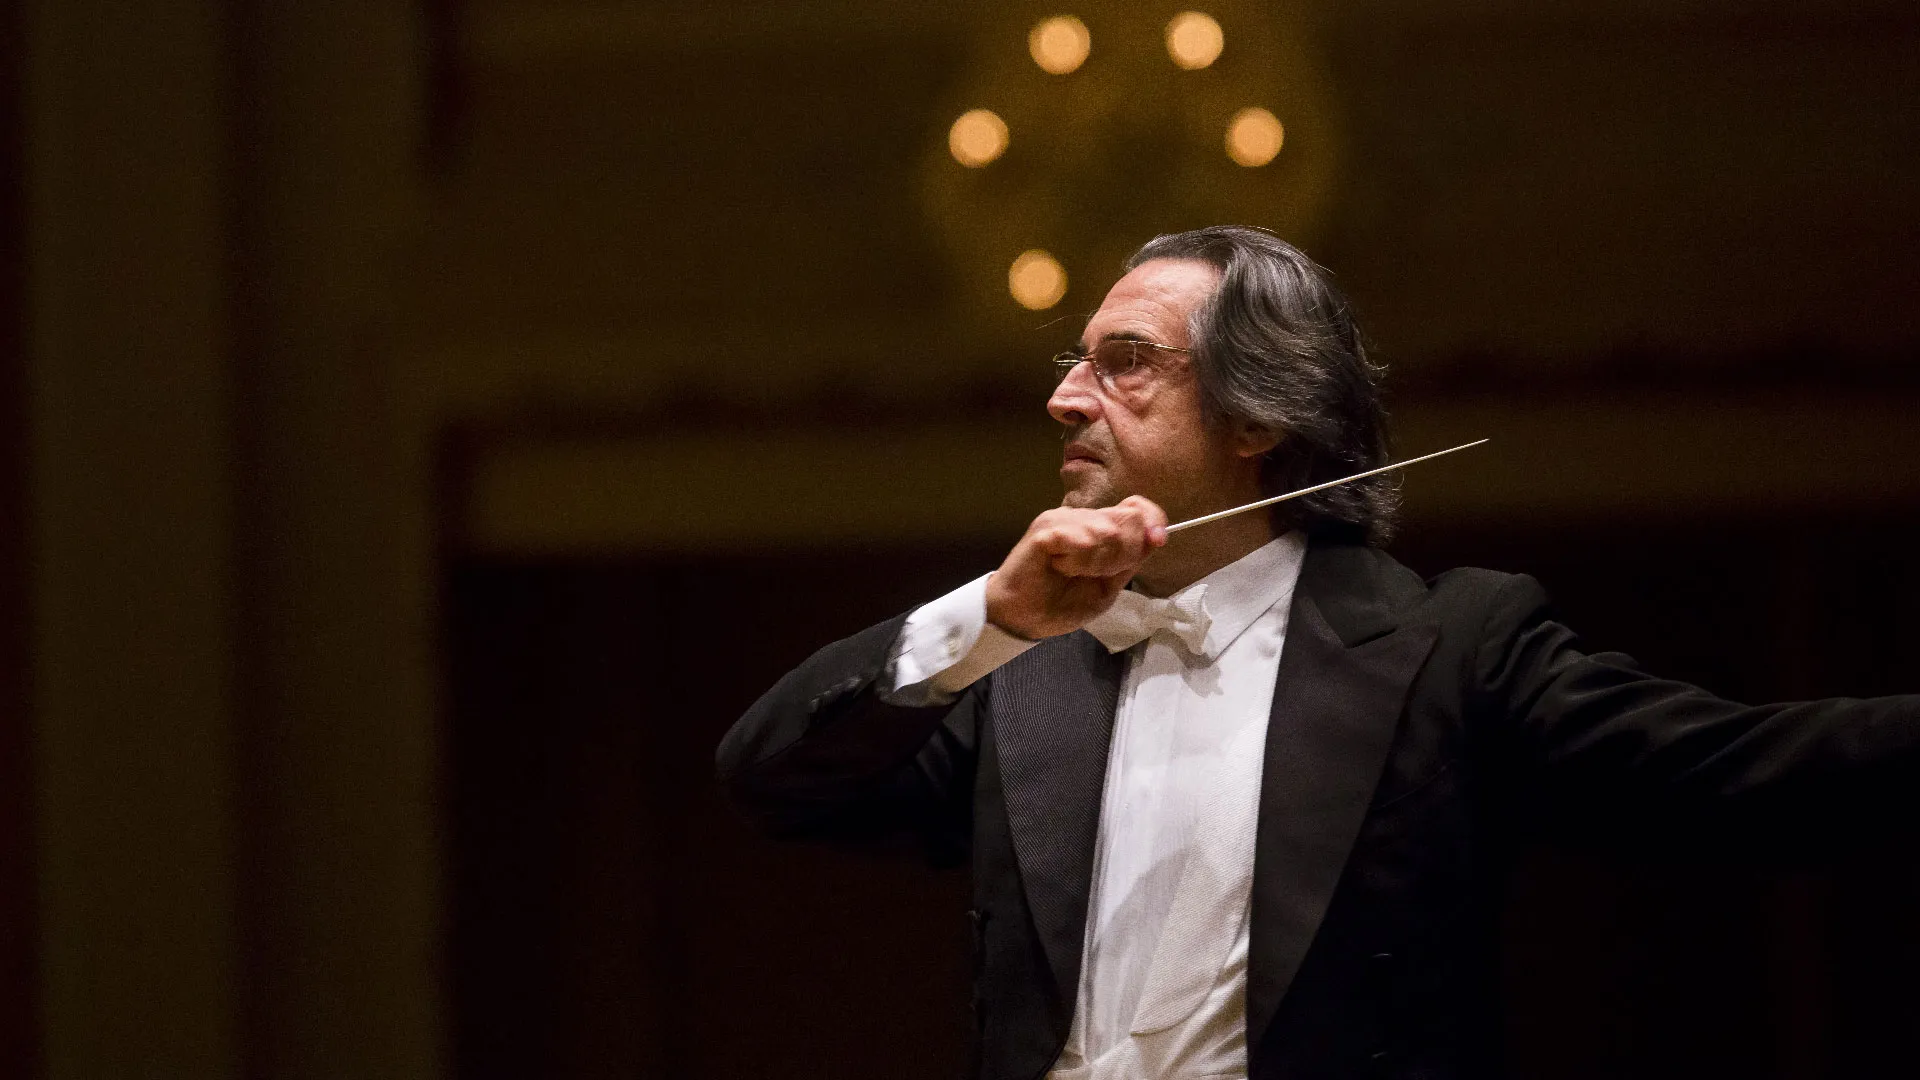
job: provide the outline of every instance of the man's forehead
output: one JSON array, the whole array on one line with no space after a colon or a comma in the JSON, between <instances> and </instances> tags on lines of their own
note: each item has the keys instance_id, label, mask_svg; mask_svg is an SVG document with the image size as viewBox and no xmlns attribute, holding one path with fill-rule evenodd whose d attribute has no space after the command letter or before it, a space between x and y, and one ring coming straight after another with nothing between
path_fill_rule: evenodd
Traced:
<instances>
[{"instance_id":1,"label":"man's forehead","mask_svg":"<svg viewBox=\"0 0 1920 1080\"><path fill-rule=\"evenodd\" d=\"M1184 345L1189 316L1209 297L1218 284L1220 272L1210 264L1197 260L1150 260L1126 274L1111 289L1101 307L1090 318L1081 338L1083 346L1113 339L1132 339Z\"/></svg>"}]
</instances>

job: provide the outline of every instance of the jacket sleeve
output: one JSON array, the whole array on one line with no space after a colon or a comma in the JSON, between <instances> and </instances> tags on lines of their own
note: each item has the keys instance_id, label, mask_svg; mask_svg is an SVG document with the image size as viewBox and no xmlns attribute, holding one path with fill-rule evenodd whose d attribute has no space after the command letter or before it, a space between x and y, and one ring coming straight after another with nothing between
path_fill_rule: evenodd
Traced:
<instances>
[{"instance_id":1,"label":"jacket sleeve","mask_svg":"<svg viewBox=\"0 0 1920 1080\"><path fill-rule=\"evenodd\" d=\"M1817 850L1920 820L1920 697L1847 698L1753 706L1727 701L1692 685L1647 675L1624 653L1586 653L1572 631L1552 618L1544 591L1532 577L1509 577L1495 595L1478 656L1477 682L1488 714L1500 719L1524 804L1543 812L1546 821L1592 835L1679 844L1726 843L1729 851Z\"/></svg>"},{"instance_id":2,"label":"jacket sleeve","mask_svg":"<svg viewBox=\"0 0 1920 1080\"><path fill-rule=\"evenodd\" d=\"M864 850L896 851L913 847L938 865L964 859L970 832L972 787L979 716L987 679L975 683L949 704L915 707L888 704L877 694L891 650L908 616L902 615L821 649L774 685L729 730L716 752L718 777L731 798L766 831L778 837L811 839Z\"/></svg>"}]
</instances>

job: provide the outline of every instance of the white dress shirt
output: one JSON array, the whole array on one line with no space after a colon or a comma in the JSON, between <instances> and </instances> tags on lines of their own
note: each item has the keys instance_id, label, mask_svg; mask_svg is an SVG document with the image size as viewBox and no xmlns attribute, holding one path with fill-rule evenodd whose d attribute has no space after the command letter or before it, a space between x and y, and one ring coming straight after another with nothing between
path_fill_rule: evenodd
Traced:
<instances>
[{"instance_id":1,"label":"white dress shirt","mask_svg":"<svg viewBox=\"0 0 1920 1080\"><path fill-rule=\"evenodd\" d=\"M1069 1040L1049 1076L1053 1080L1143 1080L1246 1077L1245 999L1249 904L1265 736L1291 599L1307 545L1298 533L1279 538L1162 601L1129 592L1086 628L1113 651L1127 650L1101 805L1080 982ZM943 702L1032 645L986 623L984 576L913 612L896 644L886 698L906 705Z\"/></svg>"}]
</instances>

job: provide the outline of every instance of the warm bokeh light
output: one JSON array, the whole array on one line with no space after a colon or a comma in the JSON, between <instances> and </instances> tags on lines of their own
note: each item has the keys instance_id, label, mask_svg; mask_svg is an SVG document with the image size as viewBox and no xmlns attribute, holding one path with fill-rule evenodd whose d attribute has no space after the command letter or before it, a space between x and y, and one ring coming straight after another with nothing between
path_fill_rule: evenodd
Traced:
<instances>
[{"instance_id":1,"label":"warm bokeh light","mask_svg":"<svg viewBox=\"0 0 1920 1080\"><path fill-rule=\"evenodd\" d=\"M1060 302L1067 290L1067 275L1060 263L1048 251L1033 249L1022 253L1013 262L1008 273L1009 289L1014 299L1024 307L1033 310L1045 310Z\"/></svg>"},{"instance_id":2,"label":"warm bokeh light","mask_svg":"<svg viewBox=\"0 0 1920 1080\"><path fill-rule=\"evenodd\" d=\"M1239 165L1247 167L1265 166L1281 151L1284 140L1284 129L1280 121L1268 110L1256 106L1239 110L1228 127L1225 142L1227 154Z\"/></svg>"},{"instance_id":3,"label":"warm bokeh light","mask_svg":"<svg viewBox=\"0 0 1920 1080\"><path fill-rule=\"evenodd\" d=\"M949 146L952 156L960 163L970 168L979 168L995 160L1005 152L1009 143L1009 128L996 113L986 109L975 109L962 114L951 126L949 134Z\"/></svg>"},{"instance_id":4,"label":"warm bokeh light","mask_svg":"<svg viewBox=\"0 0 1920 1080\"><path fill-rule=\"evenodd\" d=\"M1078 69L1090 53L1090 31L1078 17L1067 15L1048 18L1035 25L1029 35L1030 52L1037 65L1051 74L1066 74Z\"/></svg>"},{"instance_id":5,"label":"warm bokeh light","mask_svg":"<svg viewBox=\"0 0 1920 1080\"><path fill-rule=\"evenodd\" d=\"M1198 70L1211 65L1221 54L1224 43L1224 34L1220 25L1214 18L1201 12L1187 11L1176 15L1168 24L1166 30L1166 43L1169 54L1177 65L1188 70Z\"/></svg>"}]
</instances>

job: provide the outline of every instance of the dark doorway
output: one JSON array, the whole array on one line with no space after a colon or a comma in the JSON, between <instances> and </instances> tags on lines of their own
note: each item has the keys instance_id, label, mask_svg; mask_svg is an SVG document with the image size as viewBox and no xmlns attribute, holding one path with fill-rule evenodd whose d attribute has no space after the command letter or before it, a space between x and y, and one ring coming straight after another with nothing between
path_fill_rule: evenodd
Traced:
<instances>
[{"instance_id":1,"label":"dark doorway","mask_svg":"<svg viewBox=\"0 0 1920 1080\"><path fill-rule=\"evenodd\" d=\"M988 554L984 550L602 564L464 565L451 575L453 690L453 980L459 1077L779 1077L848 1080L951 1073L964 1052L965 876L773 844L759 838L722 802L713 777L713 752L726 728L768 684L818 646L965 580Z\"/></svg>"}]
</instances>

